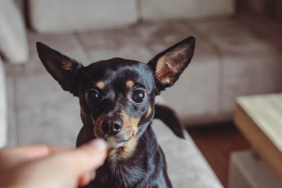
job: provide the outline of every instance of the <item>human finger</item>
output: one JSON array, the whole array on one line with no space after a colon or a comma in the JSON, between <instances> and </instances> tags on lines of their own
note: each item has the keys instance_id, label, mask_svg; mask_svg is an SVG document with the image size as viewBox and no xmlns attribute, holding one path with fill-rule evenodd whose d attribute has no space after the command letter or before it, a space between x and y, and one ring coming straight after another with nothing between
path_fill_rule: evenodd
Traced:
<instances>
[{"instance_id":1,"label":"human finger","mask_svg":"<svg viewBox=\"0 0 282 188\"><path fill-rule=\"evenodd\" d=\"M48 155L65 151L70 150L67 148L59 147L55 146L45 145L36 145L32 146L24 146L12 148L7 148L2 151L4 153L2 154L15 155L19 155L33 159L43 157Z\"/></svg>"},{"instance_id":2,"label":"human finger","mask_svg":"<svg viewBox=\"0 0 282 188\"><path fill-rule=\"evenodd\" d=\"M107 147L105 141L101 139L96 139L72 151L61 154L62 159L71 169L72 167L77 176L80 176L86 173L96 169L103 164L107 154Z\"/></svg>"},{"instance_id":3,"label":"human finger","mask_svg":"<svg viewBox=\"0 0 282 188\"><path fill-rule=\"evenodd\" d=\"M78 184L80 186L84 186L88 184L94 179L96 175L95 171L90 171L92 172L88 172L79 177Z\"/></svg>"}]
</instances>

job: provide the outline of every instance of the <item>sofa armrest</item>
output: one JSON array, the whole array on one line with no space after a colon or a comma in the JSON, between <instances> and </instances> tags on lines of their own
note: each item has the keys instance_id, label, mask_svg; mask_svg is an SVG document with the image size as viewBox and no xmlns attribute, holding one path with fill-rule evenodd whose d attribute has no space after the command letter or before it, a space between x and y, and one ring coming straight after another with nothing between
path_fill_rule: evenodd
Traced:
<instances>
[{"instance_id":1,"label":"sofa armrest","mask_svg":"<svg viewBox=\"0 0 282 188\"><path fill-rule=\"evenodd\" d=\"M5 81L5 73L3 63L0 58L0 148L4 146L6 144L7 136L7 112L6 95L6 91L5 86L6 88Z\"/></svg>"},{"instance_id":2,"label":"sofa armrest","mask_svg":"<svg viewBox=\"0 0 282 188\"><path fill-rule=\"evenodd\" d=\"M156 134L159 143L161 147L164 152L166 158L168 169L168 174L172 183L174 187L187 187L200 188L204 187L215 188L221 188L223 187L203 156L202 155L189 135L185 130L185 139L181 139L175 136L170 129L167 128L162 122L158 120L154 120L152 124L153 129Z\"/></svg>"},{"instance_id":3,"label":"sofa armrest","mask_svg":"<svg viewBox=\"0 0 282 188\"><path fill-rule=\"evenodd\" d=\"M0 3L0 29L1 27L0 34L0 49L1 55L3 55L7 61L8 62L18 64L27 62L29 54L28 49L27 35L25 26L24 19L18 8L14 2L15 1L7 0L1 0Z\"/></svg>"}]
</instances>

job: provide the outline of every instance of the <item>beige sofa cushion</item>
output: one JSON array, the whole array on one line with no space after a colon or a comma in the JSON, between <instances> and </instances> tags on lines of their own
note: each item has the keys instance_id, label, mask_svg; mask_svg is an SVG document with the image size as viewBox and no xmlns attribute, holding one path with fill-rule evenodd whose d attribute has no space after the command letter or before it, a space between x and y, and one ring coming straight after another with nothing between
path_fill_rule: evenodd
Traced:
<instances>
[{"instance_id":1,"label":"beige sofa cushion","mask_svg":"<svg viewBox=\"0 0 282 188\"><path fill-rule=\"evenodd\" d=\"M87 0L80 1L76 0L30 0L29 3L30 17L29 17L31 25L36 31L49 33L68 32L80 31L113 27L121 26L133 23L137 21L137 5L136 1L132 0Z\"/></svg>"},{"instance_id":2,"label":"beige sofa cushion","mask_svg":"<svg viewBox=\"0 0 282 188\"><path fill-rule=\"evenodd\" d=\"M141 17L145 20L158 20L169 19L186 18L190 19L191 18L200 18L213 16L232 15L235 10L235 5L234 0L140 0L140 13Z\"/></svg>"},{"instance_id":3,"label":"beige sofa cushion","mask_svg":"<svg viewBox=\"0 0 282 188\"><path fill-rule=\"evenodd\" d=\"M241 96L266 93L281 92L282 88L281 82L282 80L282 76L281 72L282 68L281 59L282 39L281 35L282 29L280 25L270 22L265 19L254 17L245 17L242 19L229 19L225 18L219 19L210 19L207 21L198 21L193 24L196 29L200 32L205 33L205 37L214 45L216 46L222 62L220 68L220 88L218 98L223 102L219 102L219 114L229 119L233 117L236 105L235 101L236 97Z\"/></svg>"},{"instance_id":4,"label":"beige sofa cushion","mask_svg":"<svg viewBox=\"0 0 282 188\"><path fill-rule=\"evenodd\" d=\"M19 11L13 1L9 0L1 0L0 3L0 52L9 62L16 63L21 63L26 62L28 58L28 54L27 39L25 26L21 15Z\"/></svg>"}]
</instances>

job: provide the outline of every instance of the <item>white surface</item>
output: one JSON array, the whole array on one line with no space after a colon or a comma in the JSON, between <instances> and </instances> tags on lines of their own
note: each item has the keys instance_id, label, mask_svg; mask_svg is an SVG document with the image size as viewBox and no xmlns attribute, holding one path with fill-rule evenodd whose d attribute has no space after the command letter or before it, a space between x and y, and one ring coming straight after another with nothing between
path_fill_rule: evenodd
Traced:
<instances>
[{"instance_id":1,"label":"white surface","mask_svg":"<svg viewBox=\"0 0 282 188\"><path fill-rule=\"evenodd\" d=\"M235 11L235 7L234 0L172 0L140 0L140 13L141 17L145 20L162 20L166 19L185 18L201 18L213 16L225 16L232 15Z\"/></svg>"},{"instance_id":2,"label":"white surface","mask_svg":"<svg viewBox=\"0 0 282 188\"><path fill-rule=\"evenodd\" d=\"M257 158L251 150L247 150L249 151L234 152L231 156L231 160L229 180L229 188L280 188L282 187L282 183L281 178L280 180L263 161Z\"/></svg>"},{"instance_id":3,"label":"white surface","mask_svg":"<svg viewBox=\"0 0 282 188\"><path fill-rule=\"evenodd\" d=\"M27 61L28 57L28 52L27 39L26 32L24 24L23 19L19 11L13 1L9 0L1 0L0 3L0 51L3 56L10 62L15 63L23 63Z\"/></svg>"},{"instance_id":4,"label":"white surface","mask_svg":"<svg viewBox=\"0 0 282 188\"><path fill-rule=\"evenodd\" d=\"M30 17L29 17L31 25L36 31L54 33L63 32L86 31L84 30L107 28L127 25L136 22L138 14L136 1L132 0L106 0L108 1L100 0L31 0L29 2Z\"/></svg>"},{"instance_id":5,"label":"white surface","mask_svg":"<svg viewBox=\"0 0 282 188\"><path fill-rule=\"evenodd\" d=\"M6 144L7 134L7 116L6 99L6 92L5 79L5 75L3 63L0 58L0 148Z\"/></svg>"}]
</instances>

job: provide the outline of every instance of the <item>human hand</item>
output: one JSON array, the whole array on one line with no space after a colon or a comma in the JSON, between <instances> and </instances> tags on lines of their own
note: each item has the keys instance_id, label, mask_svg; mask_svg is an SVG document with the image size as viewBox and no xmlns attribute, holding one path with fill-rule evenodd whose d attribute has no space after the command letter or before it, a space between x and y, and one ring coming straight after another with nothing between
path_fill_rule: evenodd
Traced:
<instances>
[{"instance_id":1,"label":"human hand","mask_svg":"<svg viewBox=\"0 0 282 188\"><path fill-rule=\"evenodd\" d=\"M87 185L95 176L95 170L102 165L106 157L106 145L104 141L99 139L86 144L76 149L72 149L49 146L48 145L8 148L0 150L0 187L7 188L5 187L38 188L36 187L45 188L73 188L79 186Z\"/></svg>"}]
</instances>

